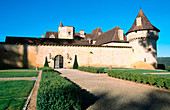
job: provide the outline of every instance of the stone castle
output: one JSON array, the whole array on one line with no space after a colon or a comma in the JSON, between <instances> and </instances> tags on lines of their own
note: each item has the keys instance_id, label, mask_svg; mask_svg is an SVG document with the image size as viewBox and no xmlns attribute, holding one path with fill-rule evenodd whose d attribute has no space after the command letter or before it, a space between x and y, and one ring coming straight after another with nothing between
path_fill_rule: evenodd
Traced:
<instances>
[{"instance_id":1,"label":"stone castle","mask_svg":"<svg viewBox=\"0 0 170 110\"><path fill-rule=\"evenodd\" d=\"M79 66L89 66L104 67L108 66L117 67L136 68L143 69L154 69L157 65L157 51L156 42L158 38L160 30L153 26L150 22L145 15L142 10L140 10L132 26L125 35L122 28L121 30L118 26L108 31L103 33L99 27L95 29L90 33L85 33L84 30L79 31L79 33L75 33L75 28L72 26L64 26L61 22L58 28L58 32L48 31L46 32L45 37L40 38L18 37L6 37L6 41L0 43L0 52L1 50L0 59L0 68L8 68L17 67L21 68L26 67L43 67L45 61L45 57L47 57L50 67L57 68L68 68L73 66L75 56L76 54Z\"/></svg>"}]
</instances>

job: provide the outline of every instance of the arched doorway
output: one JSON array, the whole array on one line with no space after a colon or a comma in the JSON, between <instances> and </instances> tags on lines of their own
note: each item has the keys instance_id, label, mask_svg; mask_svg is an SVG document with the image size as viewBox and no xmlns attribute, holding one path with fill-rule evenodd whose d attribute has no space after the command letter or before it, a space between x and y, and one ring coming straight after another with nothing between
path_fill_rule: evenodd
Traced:
<instances>
[{"instance_id":1,"label":"arched doorway","mask_svg":"<svg viewBox=\"0 0 170 110\"><path fill-rule=\"evenodd\" d=\"M59 68L63 68L63 56L61 55L57 55L54 60L54 67L55 69Z\"/></svg>"}]
</instances>

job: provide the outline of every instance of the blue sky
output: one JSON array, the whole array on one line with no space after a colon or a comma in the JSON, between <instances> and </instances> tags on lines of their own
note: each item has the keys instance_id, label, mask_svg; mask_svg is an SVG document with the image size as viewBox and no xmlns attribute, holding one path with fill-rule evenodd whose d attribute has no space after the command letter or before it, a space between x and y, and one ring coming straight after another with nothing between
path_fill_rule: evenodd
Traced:
<instances>
[{"instance_id":1,"label":"blue sky","mask_svg":"<svg viewBox=\"0 0 170 110\"><path fill-rule=\"evenodd\" d=\"M117 26L124 30L125 34L131 27L140 9L140 4L143 11L152 24L162 31L159 34L159 40L157 41L158 57L170 57L170 38L169 40L170 34L170 20L169 22L170 16L170 0L119 0L121 1L115 0L0 0L0 42L4 42L6 36L29 37L41 37L41 33L45 35L46 31L58 31L58 26L61 20L63 25L74 26L77 33L80 30L85 30L86 33L91 33L92 30L98 27L100 27L104 33L105 32Z\"/></svg>"}]
</instances>

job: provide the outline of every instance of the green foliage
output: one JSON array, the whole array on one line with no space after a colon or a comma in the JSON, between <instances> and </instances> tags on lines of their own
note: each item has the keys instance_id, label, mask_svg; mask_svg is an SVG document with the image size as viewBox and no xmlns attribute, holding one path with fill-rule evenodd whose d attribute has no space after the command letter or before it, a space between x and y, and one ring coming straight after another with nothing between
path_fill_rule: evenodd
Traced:
<instances>
[{"instance_id":1,"label":"green foliage","mask_svg":"<svg viewBox=\"0 0 170 110\"><path fill-rule=\"evenodd\" d=\"M53 68L49 67L43 67L42 70L44 72L53 72L55 70Z\"/></svg>"},{"instance_id":2,"label":"green foliage","mask_svg":"<svg viewBox=\"0 0 170 110\"><path fill-rule=\"evenodd\" d=\"M167 87L165 88L170 89L170 78L168 77L167 76L169 75L166 75L166 77L161 75L157 75L143 74L137 73L139 74L135 73L128 73L127 71L117 70L110 70L106 72L108 73L107 74L112 77L124 79L129 80L140 83L148 84L153 85L157 85L159 87Z\"/></svg>"},{"instance_id":3,"label":"green foliage","mask_svg":"<svg viewBox=\"0 0 170 110\"><path fill-rule=\"evenodd\" d=\"M45 59L44 67L49 67L47 57Z\"/></svg>"},{"instance_id":4,"label":"green foliage","mask_svg":"<svg viewBox=\"0 0 170 110\"><path fill-rule=\"evenodd\" d=\"M157 87L164 87L164 81L165 83L164 78L157 78L157 79L156 83Z\"/></svg>"},{"instance_id":5,"label":"green foliage","mask_svg":"<svg viewBox=\"0 0 170 110\"><path fill-rule=\"evenodd\" d=\"M40 110L70 110L75 109L80 110L81 108L81 101L82 99L80 93L80 88L79 88L72 83L67 80L59 75L58 73L54 72L43 72L41 78L40 86L39 86L37 98L37 109Z\"/></svg>"},{"instance_id":6,"label":"green foliage","mask_svg":"<svg viewBox=\"0 0 170 110\"><path fill-rule=\"evenodd\" d=\"M77 55L75 55L74 64L73 65L73 69L78 69L78 64L77 59Z\"/></svg>"},{"instance_id":7,"label":"green foliage","mask_svg":"<svg viewBox=\"0 0 170 110\"><path fill-rule=\"evenodd\" d=\"M158 64L164 64L166 69L169 65L170 67L170 57L159 57L157 58Z\"/></svg>"},{"instance_id":8,"label":"green foliage","mask_svg":"<svg viewBox=\"0 0 170 110\"><path fill-rule=\"evenodd\" d=\"M169 67L168 65L167 70L170 71L170 66Z\"/></svg>"},{"instance_id":9,"label":"green foliage","mask_svg":"<svg viewBox=\"0 0 170 110\"><path fill-rule=\"evenodd\" d=\"M150 85L152 85L156 84L157 78L158 77L150 75L149 77L148 75L148 81Z\"/></svg>"},{"instance_id":10,"label":"green foliage","mask_svg":"<svg viewBox=\"0 0 170 110\"><path fill-rule=\"evenodd\" d=\"M168 89L170 89L170 79L166 79L165 82L165 87Z\"/></svg>"},{"instance_id":11,"label":"green foliage","mask_svg":"<svg viewBox=\"0 0 170 110\"><path fill-rule=\"evenodd\" d=\"M104 68L102 67L79 67L78 69L81 71L83 71L95 73L104 73Z\"/></svg>"},{"instance_id":12,"label":"green foliage","mask_svg":"<svg viewBox=\"0 0 170 110\"><path fill-rule=\"evenodd\" d=\"M165 65L163 64L157 64L157 69L160 69L165 70Z\"/></svg>"}]
</instances>

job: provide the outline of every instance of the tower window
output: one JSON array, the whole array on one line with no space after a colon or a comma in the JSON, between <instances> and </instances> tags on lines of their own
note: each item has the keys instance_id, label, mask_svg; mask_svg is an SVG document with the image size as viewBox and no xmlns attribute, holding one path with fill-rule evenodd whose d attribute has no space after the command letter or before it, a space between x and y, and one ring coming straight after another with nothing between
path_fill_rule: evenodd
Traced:
<instances>
[{"instance_id":1,"label":"tower window","mask_svg":"<svg viewBox=\"0 0 170 110\"><path fill-rule=\"evenodd\" d=\"M151 48L149 48L148 51L151 51Z\"/></svg>"},{"instance_id":2,"label":"tower window","mask_svg":"<svg viewBox=\"0 0 170 110\"><path fill-rule=\"evenodd\" d=\"M144 62L146 62L146 58L144 58Z\"/></svg>"},{"instance_id":3,"label":"tower window","mask_svg":"<svg viewBox=\"0 0 170 110\"><path fill-rule=\"evenodd\" d=\"M136 20L136 24L137 26L141 26L142 22L141 24L141 17L137 17Z\"/></svg>"}]
</instances>

